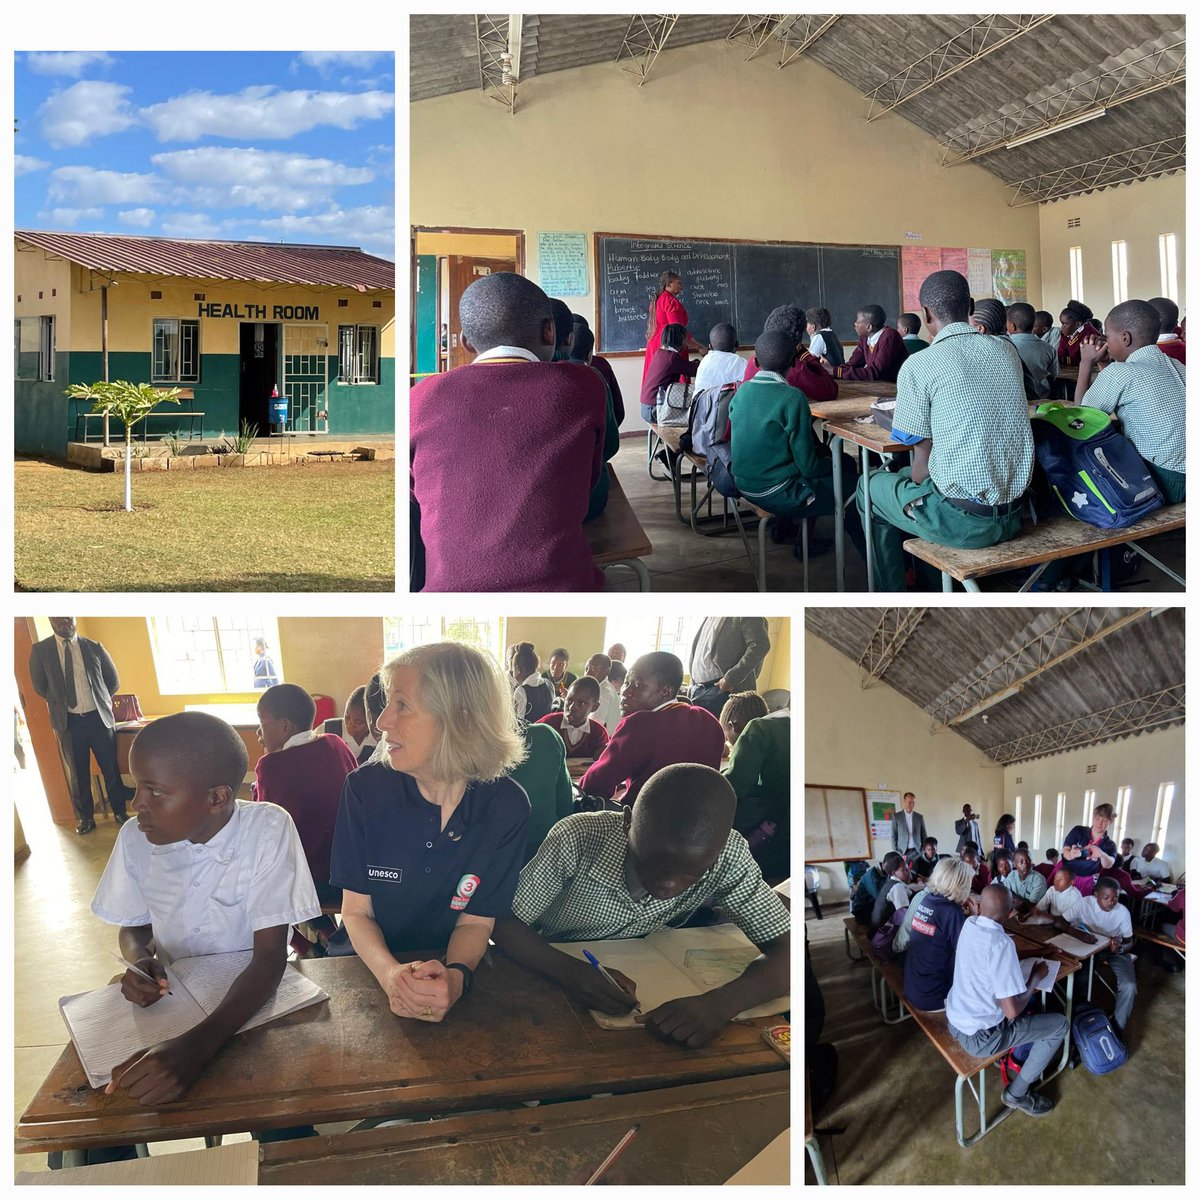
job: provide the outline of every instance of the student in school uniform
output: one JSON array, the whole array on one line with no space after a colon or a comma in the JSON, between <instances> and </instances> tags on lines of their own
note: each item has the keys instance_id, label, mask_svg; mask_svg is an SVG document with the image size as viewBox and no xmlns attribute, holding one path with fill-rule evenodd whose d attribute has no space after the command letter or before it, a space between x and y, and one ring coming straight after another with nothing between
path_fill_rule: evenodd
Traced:
<instances>
[{"instance_id":1,"label":"student in school uniform","mask_svg":"<svg viewBox=\"0 0 1200 1200\"><path fill-rule=\"evenodd\" d=\"M974 842L967 842L960 852L959 857L972 869L973 875L971 891L978 896L982 891L992 880L992 873L987 863L982 859L979 848Z\"/></svg>"},{"instance_id":2,"label":"student in school uniform","mask_svg":"<svg viewBox=\"0 0 1200 1200\"><path fill-rule=\"evenodd\" d=\"M370 760L377 745L377 739L372 731L367 712L366 699L367 685L360 685L348 696L343 715L343 738L359 766Z\"/></svg>"},{"instance_id":3,"label":"student in school uniform","mask_svg":"<svg viewBox=\"0 0 1200 1200\"><path fill-rule=\"evenodd\" d=\"M921 846L921 851L912 862L913 875L918 879L928 881L939 861L938 848L938 841L935 837L929 836L924 839Z\"/></svg>"},{"instance_id":4,"label":"student in school uniform","mask_svg":"<svg viewBox=\"0 0 1200 1200\"><path fill-rule=\"evenodd\" d=\"M694 1048L707 1043L739 1012L787 993L789 982L790 915L782 900L765 883L743 837L731 828L736 805L732 787L715 771L696 764L677 764L654 773L633 810L574 814L555 825L533 860L524 868L510 916L496 923L496 943L505 954L563 987L589 1008L612 1014L626 1014L637 1004L636 981L609 969L618 986L612 987L590 963L552 948L551 942L580 942L643 937L661 928L682 926L702 905L718 905L763 953L738 978L702 994L671 1001L636 1018L655 1036Z\"/></svg>"},{"instance_id":5,"label":"student in school uniform","mask_svg":"<svg viewBox=\"0 0 1200 1200\"><path fill-rule=\"evenodd\" d=\"M748 839L753 854L768 879L782 879L789 875L790 810L791 804L791 739L790 716L768 717L765 699L755 692L734 693L722 708L720 723L730 750L729 762L721 771L734 788L738 802L733 827Z\"/></svg>"},{"instance_id":6,"label":"student in school uniform","mask_svg":"<svg viewBox=\"0 0 1200 1200\"><path fill-rule=\"evenodd\" d=\"M1136 845L1135 839L1126 837L1120 841L1119 852L1114 861L1114 868L1129 871L1130 862L1133 858Z\"/></svg>"},{"instance_id":7,"label":"student in school uniform","mask_svg":"<svg viewBox=\"0 0 1200 1200\"><path fill-rule=\"evenodd\" d=\"M918 336L921 328L921 319L916 313L902 313L897 319L897 329L902 335L904 345L910 356L927 348L929 344Z\"/></svg>"},{"instance_id":8,"label":"student in school uniform","mask_svg":"<svg viewBox=\"0 0 1200 1200\"><path fill-rule=\"evenodd\" d=\"M1071 299L1060 314L1060 336L1057 348L1060 366L1079 366L1081 345L1085 338L1099 334L1101 330L1099 323L1095 321L1092 310L1081 302Z\"/></svg>"},{"instance_id":9,"label":"student in school uniform","mask_svg":"<svg viewBox=\"0 0 1200 1200\"><path fill-rule=\"evenodd\" d=\"M1160 329L1157 341L1158 348L1165 354L1182 364L1186 364L1186 345L1179 332L1179 309L1175 302L1165 297L1153 297L1147 302L1158 312L1160 319Z\"/></svg>"},{"instance_id":10,"label":"student in school uniform","mask_svg":"<svg viewBox=\"0 0 1200 1200\"><path fill-rule=\"evenodd\" d=\"M803 340L806 327L805 314L795 305L781 305L768 314L762 334L783 333L792 343L795 351L792 362L784 374L787 384L800 391L811 401L827 401L837 398L838 385L821 360L804 347ZM755 377L761 368L756 356L746 365L744 378L747 382Z\"/></svg>"},{"instance_id":11,"label":"student in school uniform","mask_svg":"<svg viewBox=\"0 0 1200 1200\"><path fill-rule=\"evenodd\" d=\"M1157 882L1170 882L1170 869L1159 855L1160 849L1156 843L1151 842L1144 846L1141 854L1131 857L1127 870L1134 880L1151 880Z\"/></svg>"},{"instance_id":12,"label":"student in school uniform","mask_svg":"<svg viewBox=\"0 0 1200 1200\"><path fill-rule=\"evenodd\" d=\"M922 1011L941 1011L953 981L955 952L966 917L964 907L971 893L972 878L969 866L961 860L948 858L936 864L925 888L911 900L905 922L908 932L905 946L904 977L904 995L910 1006Z\"/></svg>"},{"instance_id":13,"label":"student in school uniform","mask_svg":"<svg viewBox=\"0 0 1200 1200\"><path fill-rule=\"evenodd\" d=\"M845 360L841 341L831 327L831 315L827 309L814 306L805 311L806 330L809 336L808 348L811 354L826 361L832 369L842 365Z\"/></svg>"},{"instance_id":14,"label":"student in school uniform","mask_svg":"<svg viewBox=\"0 0 1200 1200\"><path fill-rule=\"evenodd\" d=\"M969 323L978 332L990 335L1013 347L1014 353L1012 359L1014 368L1021 373L1023 386L1027 402L1032 404L1041 399L1033 378L1006 330L1007 319L1005 306L998 300L987 298L975 302L974 310L969 319Z\"/></svg>"},{"instance_id":15,"label":"student in school uniform","mask_svg":"<svg viewBox=\"0 0 1200 1200\"><path fill-rule=\"evenodd\" d=\"M661 388L694 378L700 366L700 360L690 360L686 352L687 328L676 323L664 327L659 348L651 358L642 383L640 407L642 419L652 424L657 418L658 394Z\"/></svg>"},{"instance_id":16,"label":"student in school uniform","mask_svg":"<svg viewBox=\"0 0 1200 1200\"><path fill-rule=\"evenodd\" d=\"M1053 923L1055 919L1071 920L1071 915L1082 902L1083 896L1079 889L1074 886L1075 878L1070 867L1064 864L1055 869L1049 886L1034 906L1033 910L1023 913L1020 919L1025 923L1036 925Z\"/></svg>"},{"instance_id":17,"label":"student in school uniform","mask_svg":"<svg viewBox=\"0 0 1200 1200\"><path fill-rule=\"evenodd\" d=\"M928 351L907 359L899 373L892 439L912 446L912 465L895 472L875 472L871 484L872 524L876 588L884 592L905 590L904 539L915 536L944 545L965 548L987 547L1011 539L1021 528L1021 500L1032 476L1034 449L1026 398L1013 347L973 332L967 321L971 300L966 278L949 270L932 273L921 286L922 317L934 336ZM860 514L865 510L865 492L861 478L857 492Z\"/></svg>"},{"instance_id":18,"label":"student in school uniform","mask_svg":"<svg viewBox=\"0 0 1200 1200\"><path fill-rule=\"evenodd\" d=\"M708 353L700 360L695 376L695 391L713 387L718 387L728 383L740 383L744 377L747 363L737 354L738 336L734 327L728 323L719 323L710 330Z\"/></svg>"},{"instance_id":19,"label":"student in school uniform","mask_svg":"<svg viewBox=\"0 0 1200 1200\"><path fill-rule=\"evenodd\" d=\"M608 679L613 660L606 654L598 652L589 657L585 664L585 675L596 680L600 690L600 704L596 714L596 718L611 738L621 717L620 693Z\"/></svg>"},{"instance_id":20,"label":"student in school uniform","mask_svg":"<svg viewBox=\"0 0 1200 1200\"><path fill-rule=\"evenodd\" d=\"M166 991L165 965L178 958L252 950L251 959L214 1011L191 1030L131 1057L115 1069L107 1092L119 1091L140 1105L158 1108L189 1091L209 1061L275 991L286 965L289 928L320 914L320 905L297 829L288 813L276 804L241 801L236 798L249 762L244 742L230 725L203 712L185 712L162 717L143 728L130 747L129 766L137 788L130 807L137 820L123 825L92 902L92 911L103 921L120 927L120 953L153 981L127 970L120 983L124 997L144 1008L157 1003Z\"/></svg>"},{"instance_id":21,"label":"student in school uniform","mask_svg":"<svg viewBox=\"0 0 1200 1200\"><path fill-rule=\"evenodd\" d=\"M530 816L522 865L533 857L549 830L557 821L573 812L573 790L566 763L566 752L563 742L549 726L521 721L520 730L527 756L509 772L508 778L519 785L525 793L530 805Z\"/></svg>"},{"instance_id":22,"label":"student in school uniform","mask_svg":"<svg viewBox=\"0 0 1200 1200\"><path fill-rule=\"evenodd\" d=\"M410 485L421 514L421 533L426 555L425 591L569 591L598 589L604 583L582 531L592 491L604 470L607 403L603 382L594 370L577 363L550 363L555 347L555 327L549 298L531 281L510 272L496 272L469 285L460 302L461 333L468 348L477 354L473 363L419 382L410 391Z\"/></svg>"},{"instance_id":23,"label":"student in school uniform","mask_svg":"<svg viewBox=\"0 0 1200 1200\"><path fill-rule=\"evenodd\" d=\"M1060 1049L1070 1027L1065 1016L1057 1013L1024 1013L1047 969L1045 962L1034 965L1028 986L1024 982L1015 945L1001 924L1009 910L1010 894L1000 885L990 885L980 894L980 913L967 919L957 941L952 985L946 997L945 1010L950 1033L969 1054L988 1058L1020 1044L1031 1043L1031 1048L1019 1074L1001 1094L1002 1103L1032 1116L1044 1115L1053 1108L1053 1100L1031 1088Z\"/></svg>"},{"instance_id":24,"label":"student in school uniform","mask_svg":"<svg viewBox=\"0 0 1200 1200\"><path fill-rule=\"evenodd\" d=\"M627 669L623 661L613 660L609 670L608 682L617 694L618 698L627 676Z\"/></svg>"},{"instance_id":25,"label":"student in school uniform","mask_svg":"<svg viewBox=\"0 0 1200 1200\"><path fill-rule=\"evenodd\" d=\"M1049 396L1052 383L1057 378L1058 360L1056 350L1034 334L1034 308L1025 302L1015 302L1006 309L1006 328L1009 339L1016 348L1033 383L1037 398L1043 399Z\"/></svg>"},{"instance_id":26,"label":"student in school uniform","mask_svg":"<svg viewBox=\"0 0 1200 1200\"><path fill-rule=\"evenodd\" d=\"M625 412L622 393L615 374L608 360L594 351L594 337L586 318L579 314L573 314L573 330L571 344L571 360L585 362L599 372L607 385L615 421L619 427L623 423ZM576 344L578 338L578 354Z\"/></svg>"},{"instance_id":27,"label":"student in school uniform","mask_svg":"<svg viewBox=\"0 0 1200 1200\"><path fill-rule=\"evenodd\" d=\"M882 864L887 877L875 900L872 910L870 925L873 934L889 921L895 913L908 907L912 874L902 855L892 851L886 854Z\"/></svg>"},{"instance_id":28,"label":"student in school uniform","mask_svg":"<svg viewBox=\"0 0 1200 1200\"><path fill-rule=\"evenodd\" d=\"M1114 307L1105 320L1106 341L1088 337L1082 346L1075 402L1099 409L1114 416L1158 483L1168 503L1183 503L1186 498L1186 367L1180 362L1159 352L1156 341L1159 315L1146 301L1131 300ZM1110 364L1091 379L1093 366L1103 362Z\"/></svg>"},{"instance_id":29,"label":"student in school uniform","mask_svg":"<svg viewBox=\"0 0 1200 1200\"><path fill-rule=\"evenodd\" d=\"M849 359L841 366L832 369L829 360L823 360L822 365L831 370L836 379L895 382L902 366L909 356L900 333L886 324L886 314L881 306L870 304L858 309L854 329L858 342Z\"/></svg>"},{"instance_id":30,"label":"student in school uniform","mask_svg":"<svg viewBox=\"0 0 1200 1200\"><path fill-rule=\"evenodd\" d=\"M1054 873L1056 865L1059 861L1059 851L1055 848L1049 848L1045 853L1045 861L1036 865L1037 872L1042 875L1045 880L1049 881L1052 877Z\"/></svg>"},{"instance_id":31,"label":"student in school uniform","mask_svg":"<svg viewBox=\"0 0 1200 1200\"><path fill-rule=\"evenodd\" d=\"M558 733L564 745L567 758L596 759L608 743L609 737L603 725L592 717L600 708L600 682L587 675L573 682L567 693L563 710L550 713L540 718L539 723L547 725Z\"/></svg>"},{"instance_id":32,"label":"student in school uniform","mask_svg":"<svg viewBox=\"0 0 1200 1200\"><path fill-rule=\"evenodd\" d=\"M509 680L513 687L513 702L518 719L535 723L552 710L556 692L555 686L540 674L540 660L532 642L519 642L509 648Z\"/></svg>"},{"instance_id":33,"label":"student in school uniform","mask_svg":"<svg viewBox=\"0 0 1200 1200\"><path fill-rule=\"evenodd\" d=\"M719 771L726 741L719 720L702 708L676 700L684 674L679 657L662 651L640 656L631 667L621 696L622 719L611 736L608 745L578 783L583 793L611 799L622 784L627 785L621 802L632 807L650 775L674 763L697 763Z\"/></svg>"},{"instance_id":34,"label":"student in school uniform","mask_svg":"<svg viewBox=\"0 0 1200 1200\"><path fill-rule=\"evenodd\" d=\"M577 676L568 669L570 659L568 650L563 647L556 647L551 651L546 669L543 676L554 688L558 699L564 698Z\"/></svg>"},{"instance_id":35,"label":"student in school uniform","mask_svg":"<svg viewBox=\"0 0 1200 1200\"><path fill-rule=\"evenodd\" d=\"M1012 868L1003 878L1004 884L1012 894L1018 913L1028 912L1045 895L1047 888L1046 878L1033 868L1028 850L1018 849L1012 857Z\"/></svg>"},{"instance_id":36,"label":"student in school uniform","mask_svg":"<svg viewBox=\"0 0 1200 1200\"><path fill-rule=\"evenodd\" d=\"M1033 334L1040 340L1044 342L1054 350L1057 358L1058 345L1061 335L1061 330L1054 324L1052 314L1045 310L1037 310L1034 317Z\"/></svg>"}]
</instances>

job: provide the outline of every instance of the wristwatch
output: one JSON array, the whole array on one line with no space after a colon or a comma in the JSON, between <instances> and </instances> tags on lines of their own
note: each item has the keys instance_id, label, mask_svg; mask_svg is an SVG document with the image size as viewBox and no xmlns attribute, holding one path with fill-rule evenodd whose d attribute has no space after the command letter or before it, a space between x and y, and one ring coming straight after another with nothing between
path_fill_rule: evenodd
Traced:
<instances>
[{"instance_id":1,"label":"wristwatch","mask_svg":"<svg viewBox=\"0 0 1200 1200\"><path fill-rule=\"evenodd\" d=\"M453 969L461 972L463 980L463 995L466 996L472 991L473 985L474 974L471 968L462 963L455 962L446 964L448 970Z\"/></svg>"}]
</instances>

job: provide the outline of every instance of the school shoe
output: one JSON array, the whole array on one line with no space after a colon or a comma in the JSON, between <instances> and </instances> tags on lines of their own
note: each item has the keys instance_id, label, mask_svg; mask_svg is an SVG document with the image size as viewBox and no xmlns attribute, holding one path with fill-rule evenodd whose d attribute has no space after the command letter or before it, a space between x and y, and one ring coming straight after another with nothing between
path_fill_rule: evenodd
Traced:
<instances>
[{"instance_id":1,"label":"school shoe","mask_svg":"<svg viewBox=\"0 0 1200 1200\"><path fill-rule=\"evenodd\" d=\"M78 823L75 830L77 834L82 835L92 832L96 829L96 824L94 819L81 819Z\"/></svg>"},{"instance_id":2,"label":"school shoe","mask_svg":"<svg viewBox=\"0 0 1200 1200\"><path fill-rule=\"evenodd\" d=\"M1001 1096L1002 1102L1009 1108L1017 1109L1031 1116L1039 1116L1048 1114L1054 1108L1054 1102L1041 1093L1031 1091L1020 1097L1014 1097L1006 1087Z\"/></svg>"},{"instance_id":3,"label":"school shoe","mask_svg":"<svg viewBox=\"0 0 1200 1200\"><path fill-rule=\"evenodd\" d=\"M128 814L114 814L114 820L117 826L120 827L129 819Z\"/></svg>"}]
</instances>

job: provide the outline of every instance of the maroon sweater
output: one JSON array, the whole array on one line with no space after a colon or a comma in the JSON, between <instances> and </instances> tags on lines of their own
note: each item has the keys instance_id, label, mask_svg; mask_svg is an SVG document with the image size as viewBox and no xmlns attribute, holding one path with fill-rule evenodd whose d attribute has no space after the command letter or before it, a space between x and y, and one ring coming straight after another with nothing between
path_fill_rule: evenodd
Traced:
<instances>
[{"instance_id":1,"label":"maroon sweater","mask_svg":"<svg viewBox=\"0 0 1200 1200\"><path fill-rule=\"evenodd\" d=\"M838 387L836 380L821 364L816 357L807 352L785 375L787 384L798 389L812 401L826 401L837 399ZM748 364L743 382L748 381L759 372L757 361L753 360Z\"/></svg>"},{"instance_id":2,"label":"maroon sweater","mask_svg":"<svg viewBox=\"0 0 1200 1200\"><path fill-rule=\"evenodd\" d=\"M652 357L642 385L641 396L641 405L656 405L656 395L659 388L679 381L681 377L694 378L699 367L699 360L692 361L683 353L659 348Z\"/></svg>"},{"instance_id":3,"label":"maroon sweater","mask_svg":"<svg viewBox=\"0 0 1200 1200\"><path fill-rule=\"evenodd\" d=\"M349 747L337 735L320 735L309 742L264 755L256 763L256 800L277 804L290 814L296 826L314 881L321 884L328 882L333 834L345 777L359 765Z\"/></svg>"},{"instance_id":4,"label":"maroon sweater","mask_svg":"<svg viewBox=\"0 0 1200 1200\"><path fill-rule=\"evenodd\" d=\"M426 591L579 591L600 589L604 579L593 560L582 527L591 489L604 467L606 396L602 377L586 365L568 362L534 363L519 359L496 359L461 367L418 383L410 391L410 455L412 492L420 508L421 534L426 553Z\"/></svg>"},{"instance_id":5,"label":"maroon sweater","mask_svg":"<svg viewBox=\"0 0 1200 1200\"><path fill-rule=\"evenodd\" d=\"M705 709L676 701L662 710L635 712L620 721L603 753L581 778L579 786L585 793L610 798L621 783L629 784L623 803L632 805L648 779L661 768L678 763L698 763L719 771L726 741L719 721Z\"/></svg>"},{"instance_id":6,"label":"maroon sweater","mask_svg":"<svg viewBox=\"0 0 1200 1200\"><path fill-rule=\"evenodd\" d=\"M844 366L835 369L838 378L849 380L863 380L895 382L900 368L909 356L900 332L889 326L885 326L875 346L869 347L865 336L859 339L855 350Z\"/></svg>"},{"instance_id":7,"label":"maroon sweater","mask_svg":"<svg viewBox=\"0 0 1200 1200\"><path fill-rule=\"evenodd\" d=\"M594 759L598 757L609 742L609 736L603 725L593 719L590 723L588 735L573 747L563 738L568 758L583 758ZM562 727L566 718L563 712L557 711L548 714L537 721L553 727L562 737Z\"/></svg>"}]
</instances>

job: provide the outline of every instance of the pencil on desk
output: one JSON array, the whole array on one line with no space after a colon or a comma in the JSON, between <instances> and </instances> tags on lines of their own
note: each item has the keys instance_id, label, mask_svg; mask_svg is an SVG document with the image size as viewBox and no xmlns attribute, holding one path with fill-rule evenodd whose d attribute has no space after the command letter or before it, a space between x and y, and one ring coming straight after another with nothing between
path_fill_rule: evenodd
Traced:
<instances>
[{"instance_id":1,"label":"pencil on desk","mask_svg":"<svg viewBox=\"0 0 1200 1200\"><path fill-rule=\"evenodd\" d=\"M585 1182L585 1186L597 1183L629 1145L640 1129L640 1124L635 1124L622 1138Z\"/></svg>"}]
</instances>

